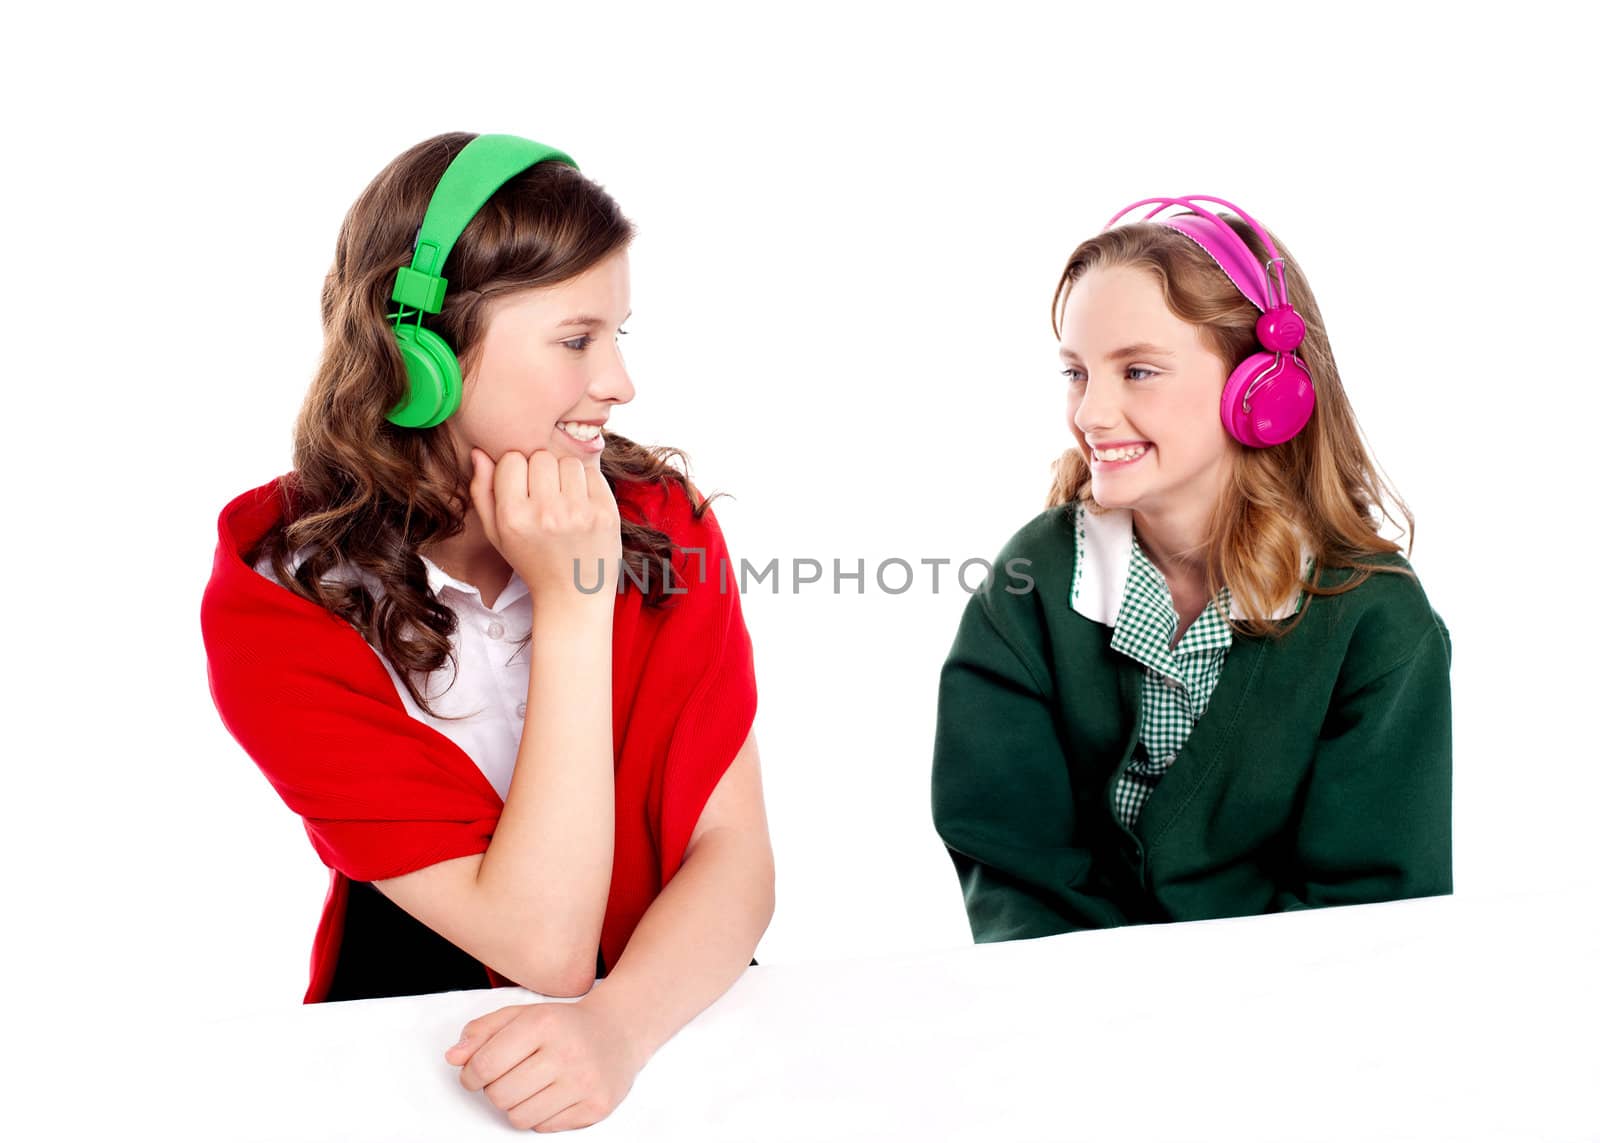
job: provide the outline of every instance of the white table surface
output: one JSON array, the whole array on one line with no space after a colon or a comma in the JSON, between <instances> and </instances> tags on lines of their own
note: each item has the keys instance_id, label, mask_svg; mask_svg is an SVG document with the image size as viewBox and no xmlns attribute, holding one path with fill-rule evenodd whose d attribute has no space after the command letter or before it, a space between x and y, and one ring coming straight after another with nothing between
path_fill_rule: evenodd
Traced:
<instances>
[{"instance_id":1,"label":"white table surface","mask_svg":"<svg viewBox=\"0 0 1600 1143\"><path fill-rule=\"evenodd\" d=\"M658 1052L611 1117L577 1135L598 1140L1228 1140L1600 1140L1600 1001L1600 925L1571 898L1474 899L1460 896L1242 919L1118 929L888 958L758 966ZM159 1087L161 1138L373 1141L508 1139L516 1132L482 1095L465 1091L441 1054L469 1018L534 995L511 988L309 1006L297 1005L186 1029L186 1042L205 1044Z\"/></svg>"}]
</instances>

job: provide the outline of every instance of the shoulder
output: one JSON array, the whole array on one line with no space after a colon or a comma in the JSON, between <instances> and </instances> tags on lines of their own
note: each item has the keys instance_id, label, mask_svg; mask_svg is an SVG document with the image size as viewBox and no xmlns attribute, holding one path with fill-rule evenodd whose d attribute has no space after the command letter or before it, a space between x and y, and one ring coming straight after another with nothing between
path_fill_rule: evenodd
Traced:
<instances>
[{"instance_id":1,"label":"shoulder","mask_svg":"<svg viewBox=\"0 0 1600 1143\"><path fill-rule=\"evenodd\" d=\"M1078 503L1068 503L1047 508L1023 524L1004 542L995 556L983 589L976 594L990 613L1005 609L1021 609L1032 613L1040 604L1038 584L1071 584L1075 560Z\"/></svg>"},{"instance_id":2,"label":"shoulder","mask_svg":"<svg viewBox=\"0 0 1600 1143\"><path fill-rule=\"evenodd\" d=\"M1434 613L1425 589L1410 562L1398 553L1381 553L1362 557L1358 562L1380 570L1365 571L1361 568L1319 567L1316 576L1318 586L1339 588L1352 581L1358 581L1355 586L1336 595L1321 597L1320 602L1335 603L1348 621L1378 621L1402 627L1407 633L1418 634L1433 621Z\"/></svg>"},{"instance_id":3,"label":"shoulder","mask_svg":"<svg viewBox=\"0 0 1600 1143\"><path fill-rule=\"evenodd\" d=\"M228 595L246 587L252 587L251 578L258 578L258 568L246 563L269 532L282 526L290 506L286 475L274 478L263 484L232 497L221 509L217 517L217 540L207 595Z\"/></svg>"},{"instance_id":4,"label":"shoulder","mask_svg":"<svg viewBox=\"0 0 1600 1143\"><path fill-rule=\"evenodd\" d=\"M643 481L618 481L614 486L614 495L622 518L662 531L679 547L701 547L722 542L721 528L709 504L697 515L696 509L705 503L705 498L692 483L673 479Z\"/></svg>"},{"instance_id":5,"label":"shoulder","mask_svg":"<svg viewBox=\"0 0 1600 1143\"><path fill-rule=\"evenodd\" d=\"M1049 590L1049 586L1070 583L1073 570L1078 504L1070 503L1046 508L1022 525L1001 545L982 588L975 593L968 608L987 617L987 623L1024 659L1031 662L1036 656L1028 650L1043 640L1048 618L1045 612L1057 606L1051 602L1059 593Z\"/></svg>"},{"instance_id":6,"label":"shoulder","mask_svg":"<svg viewBox=\"0 0 1600 1143\"><path fill-rule=\"evenodd\" d=\"M1052 566L1065 562L1069 567L1075 550L1077 516L1080 506L1077 501L1047 508L1018 528L1002 546L996 558L998 568L1013 560L1027 560L1034 563Z\"/></svg>"},{"instance_id":7,"label":"shoulder","mask_svg":"<svg viewBox=\"0 0 1600 1143\"><path fill-rule=\"evenodd\" d=\"M328 694L327 684L336 678L349 690L382 700L394 694L384 667L354 627L336 615L263 574L243 560L270 527L282 522L283 506L277 479L231 500L219 518L219 538L211 575L202 596L199 616L211 693L226 723L255 716L274 703L298 710L312 694Z\"/></svg>"},{"instance_id":8,"label":"shoulder","mask_svg":"<svg viewBox=\"0 0 1600 1143\"><path fill-rule=\"evenodd\" d=\"M286 473L231 497L221 509L217 518L219 543L242 554L256 543L271 528L282 524L291 507L293 473Z\"/></svg>"},{"instance_id":9,"label":"shoulder","mask_svg":"<svg viewBox=\"0 0 1600 1143\"><path fill-rule=\"evenodd\" d=\"M1322 568L1315 579L1319 586L1339 586L1358 579L1357 585L1339 594L1316 597L1311 610L1322 609L1319 629L1341 633L1347 641L1347 655L1367 661L1366 673L1376 675L1398 666L1425 648L1443 649L1448 658L1450 642L1446 623L1434 608L1410 561L1398 553L1381 553L1363 557L1360 562L1383 570L1366 572L1358 568Z\"/></svg>"},{"instance_id":10,"label":"shoulder","mask_svg":"<svg viewBox=\"0 0 1600 1143\"><path fill-rule=\"evenodd\" d=\"M277 624L300 624L319 633L353 629L325 609L281 585L258 555L254 564L246 562L270 530L281 527L293 507L292 474L280 476L234 497L220 511L217 523L218 535L211 572L202 595L200 619L208 650L240 647L247 638L262 637L270 645L284 642Z\"/></svg>"}]
</instances>

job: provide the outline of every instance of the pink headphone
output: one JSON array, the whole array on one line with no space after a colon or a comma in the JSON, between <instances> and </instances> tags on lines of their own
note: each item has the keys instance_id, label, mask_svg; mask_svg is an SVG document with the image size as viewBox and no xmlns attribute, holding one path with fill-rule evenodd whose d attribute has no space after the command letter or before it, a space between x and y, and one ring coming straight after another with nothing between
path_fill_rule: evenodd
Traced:
<instances>
[{"instance_id":1,"label":"pink headphone","mask_svg":"<svg viewBox=\"0 0 1600 1143\"><path fill-rule=\"evenodd\" d=\"M1244 296L1262 312L1255 325L1257 339L1265 351L1251 354L1232 372L1222 392L1220 408L1222 423L1233 438L1248 446L1262 448L1288 441L1307 424L1315 405L1315 390L1307 368L1294 352L1304 339L1305 323L1289 301L1282 260L1270 236L1247 213L1232 203L1207 195L1172 198L1147 198L1122 209L1101 229L1108 230L1130 210L1153 203L1157 204L1140 221L1150 220L1167 207L1184 206L1195 213L1155 220L1191 239L1206 252ZM1245 243L1221 218L1197 204L1197 200L1218 204L1233 211L1256 232L1270 255L1263 266ZM1275 290L1272 266L1277 265Z\"/></svg>"}]
</instances>

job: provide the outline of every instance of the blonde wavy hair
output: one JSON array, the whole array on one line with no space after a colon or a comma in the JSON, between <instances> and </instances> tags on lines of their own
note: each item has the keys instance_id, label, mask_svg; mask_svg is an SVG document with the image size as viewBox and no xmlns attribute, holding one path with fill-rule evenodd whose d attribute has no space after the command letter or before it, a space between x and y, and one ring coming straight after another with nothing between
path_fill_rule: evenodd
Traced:
<instances>
[{"instance_id":1,"label":"blonde wavy hair","mask_svg":"<svg viewBox=\"0 0 1600 1143\"><path fill-rule=\"evenodd\" d=\"M1284 266L1291 298L1307 327L1299 352L1315 383L1316 407L1306 427L1290 441L1260 450L1229 439L1230 475L1209 522L1205 569L1207 594L1225 615L1219 595L1224 584L1247 616L1267 615L1301 588L1311 597L1343 594L1381 571L1415 576L1403 561L1369 562L1401 551L1398 543L1380 536L1381 520L1400 525L1384 503L1391 500L1405 521L1407 557L1414 537L1414 517L1373 462L1344 389L1317 302L1297 262L1273 233ZM1071 254L1052 299L1052 328L1059 341L1065 304L1073 285L1092 268L1123 265L1145 270L1157 280L1171 313L1199 328L1202 340L1231 370L1259 348L1254 331L1258 311L1193 240L1159 223L1143 221L1107 230L1081 243ZM1107 510L1093 499L1089 463L1075 446L1055 460L1047 507L1081 501L1092 514ZM1351 569L1335 587L1302 579L1299 542L1302 533L1315 556L1315 569ZM1261 619L1228 620L1234 628L1250 635L1282 636L1294 629L1309 609L1309 602L1288 625ZM1223 219L1264 263L1267 255L1260 237L1240 218L1224 214Z\"/></svg>"}]
</instances>

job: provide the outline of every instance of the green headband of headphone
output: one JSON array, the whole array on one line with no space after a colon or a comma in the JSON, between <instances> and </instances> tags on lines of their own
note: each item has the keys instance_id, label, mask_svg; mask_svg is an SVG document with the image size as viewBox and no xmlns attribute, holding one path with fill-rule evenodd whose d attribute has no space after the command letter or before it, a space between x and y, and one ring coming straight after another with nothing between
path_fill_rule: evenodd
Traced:
<instances>
[{"instance_id":1,"label":"green headband of headphone","mask_svg":"<svg viewBox=\"0 0 1600 1143\"><path fill-rule=\"evenodd\" d=\"M422 313L440 313L448 282L440 273L456 241L474 216L498 188L516 174L542 161L553 160L577 168L575 161L561 151L518 136L486 134L469 141L445 170L430 200L414 244L414 254L409 267L400 267L391 297L401 305L398 311L388 316L395 320L395 334L406 368L409 389L398 405L385 414L390 422L408 428L429 428L443 422L458 409L462 389L460 363L443 337L421 326ZM402 324L409 315L415 318L414 324Z\"/></svg>"}]
</instances>

